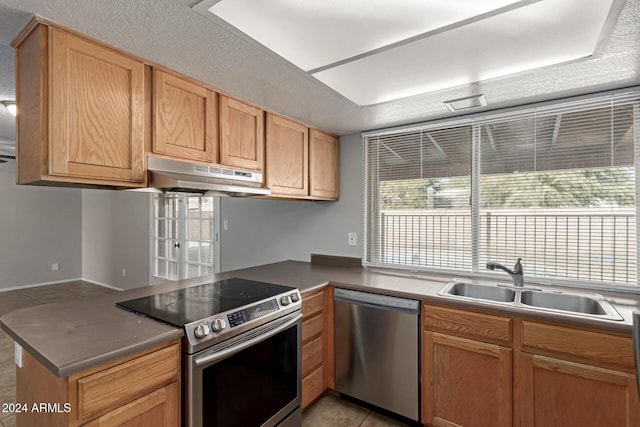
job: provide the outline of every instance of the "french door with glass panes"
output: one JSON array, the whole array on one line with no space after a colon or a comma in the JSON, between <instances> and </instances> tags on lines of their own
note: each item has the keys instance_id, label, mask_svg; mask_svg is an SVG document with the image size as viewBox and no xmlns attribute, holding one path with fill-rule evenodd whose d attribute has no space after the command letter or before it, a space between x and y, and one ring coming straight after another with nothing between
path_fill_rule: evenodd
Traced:
<instances>
[{"instance_id":1,"label":"french door with glass panes","mask_svg":"<svg viewBox=\"0 0 640 427\"><path fill-rule=\"evenodd\" d=\"M173 193L163 193L154 195L153 220L153 252L151 270L152 277L156 282L163 279L178 280L208 275L218 271L218 245L217 218L219 210L218 198L210 197L195 194Z\"/></svg>"}]
</instances>

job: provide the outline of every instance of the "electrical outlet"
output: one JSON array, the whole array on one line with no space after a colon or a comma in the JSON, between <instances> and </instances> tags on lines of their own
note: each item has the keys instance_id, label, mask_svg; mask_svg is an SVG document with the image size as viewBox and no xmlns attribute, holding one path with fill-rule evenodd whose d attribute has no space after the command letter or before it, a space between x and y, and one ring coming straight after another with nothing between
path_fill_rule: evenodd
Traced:
<instances>
[{"instance_id":1,"label":"electrical outlet","mask_svg":"<svg viewBox=\"0 0 640 427\"><path fill-rule=\"evenodd\" d=\"M122 269L122 277L126 277L126 269Z\"/></svg>"},{"instance_id":2,"label":"electrical outlet","mask_svg":"<svg viewBox=\"0 0 640 427\"><path fill-rule=\"evenodd\" d=\"M357 244L357 233L355 232L349 232L348 235L348 245L352 245L352 246Z\"/></svg>"},{"instance_id":3,"label":"electrical outlet","mask_svg":"<svg viewBox=\"0 0 640 427\"><path fill-rule=\"evenodd\" d=\"M58 263L53 263L51 268L53 272L54 271L58 271L60 266L59 265Z\"/></svg>"},{"instance_id":4,"label":"electrical outlet","mask_svg":"<svg viewBox=\"0 0 640 427\"><path fill-rule=\"evenodd\" d=\"M18 343L14 343L14 361L18 368L22 368L23 366L23 357L22 348Z\"/></svg>"},{"instance_id":5,"label":"electrical outlet","mask_svg":"<svg viewBox=\"0 0 640 427\"><path fill-rule=\"evenodd\" d=\"M229 229L229 225L228 220L223 220L223 229L224 231L228 231Z\"/></svg>"}]
</instances>

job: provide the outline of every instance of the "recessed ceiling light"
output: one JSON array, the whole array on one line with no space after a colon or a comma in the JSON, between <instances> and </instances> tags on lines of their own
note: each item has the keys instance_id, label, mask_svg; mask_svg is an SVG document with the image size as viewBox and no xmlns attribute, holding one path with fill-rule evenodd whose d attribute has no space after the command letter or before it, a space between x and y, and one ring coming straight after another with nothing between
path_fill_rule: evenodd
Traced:
<instances>
[{"instance_id":1,"label":"recessed ceiling light","mask_svg":"<svg viewBox=\"0 0 640 427\"><path fill-rule=\"evenodd\" d=\"M7 109L11 115L12 114L15 117L17 113L17 111L16 102L14 101L7 100L5 101L0 101Z\"/></svg>"},{"instance_id":2,"label":"recessed ceiling light","mask_svg":"<svg viewBox=\"0 0 640 427\"><path fill-rule=\"evenodd\" d=\"M487 105L486 97L482 94L480 94L448 101L444 102L445 106L452 112L475 108Z\"/></svg>"}]
</instances>

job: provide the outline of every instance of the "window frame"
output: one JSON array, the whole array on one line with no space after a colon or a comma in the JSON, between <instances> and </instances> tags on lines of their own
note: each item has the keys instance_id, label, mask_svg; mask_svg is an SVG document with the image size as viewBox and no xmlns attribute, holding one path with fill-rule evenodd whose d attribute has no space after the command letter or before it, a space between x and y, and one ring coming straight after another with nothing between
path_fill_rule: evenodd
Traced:
<instances>
[{"instance_id":1,"label":"window frame","mask_svg":"<svg viewBox=\"0 0 640 427\"><path fill-rule=\"evenodd\" d=\"M498 121L516 120L533 114L550 115L556 111L563 113L588 110L602 106L603 99L607 98L619 100L633 105L633 139L635 179L635 241L636 253L640 253L640 86L548 101L489 111L396 127L362 132L363 156L363 244L362 248L363 266L368 267L387 268L416 272L447 274L453 277L504 278L504 275L485 271L479 263L481 249L480 234L480 169L479 164L480 154L480 134L483 125ZM471 126L472 131L471 152L471 201L470 206L472 227L471 240L471 270L446 269L407 265L389 264L379 262L381 257L376 254L378 246L370 233L378 215L370 214L372 198L377 193L378 181L369 179L371 173L369 162L370 147L369 140L377 136L387 136L403 132L435 130L463 126ZM574 287L585 289L612 290L630 293L640 293L640 285L570 279L529 276L525 281L532 284L545 284ZM640 281L640 255L636 259L636 274ZM523 260L526 275L526 260ZM376 207L378 214L382 210Z\"/></svg>"}]
</instances>

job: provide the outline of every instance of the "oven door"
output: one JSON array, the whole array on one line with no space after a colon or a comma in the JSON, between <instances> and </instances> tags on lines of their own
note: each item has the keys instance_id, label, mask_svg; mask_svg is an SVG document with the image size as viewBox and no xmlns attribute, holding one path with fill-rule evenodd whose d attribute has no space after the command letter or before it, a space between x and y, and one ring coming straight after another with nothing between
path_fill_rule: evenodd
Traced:
<instances>
[{"instance_id":1,"label":"oven door","mask_svg":"<svg viewBox=\"0 0 640 427\"><path fill-rule=\"evenodd\" d=\"M299 425L301 398L301 315L299 311L273 321L185 358L186 383L185 406L186 426L193 427L228 426L266 426L287 425L292 422Z\"/></svg>"}]
</instances>

